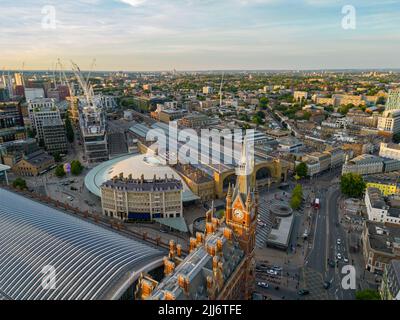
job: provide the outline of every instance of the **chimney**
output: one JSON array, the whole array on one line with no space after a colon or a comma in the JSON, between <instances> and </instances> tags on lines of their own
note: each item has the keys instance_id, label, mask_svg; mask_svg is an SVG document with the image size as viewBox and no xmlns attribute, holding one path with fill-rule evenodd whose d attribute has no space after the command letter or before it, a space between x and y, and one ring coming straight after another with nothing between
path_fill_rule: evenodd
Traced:
<instances>
[{"instance_id":1,"label":"chimney","mask_svg":"<svg viewBox=\"0 0 400 320\"><path fill-rule=\"evenodd\" d=\"M197 232L196 235L196 239L197 245L201 245L203 242L204 237L203 233Z\"/></svg>"},{"instance_id":2,"label":"chimney","mask_svg":"<svg viewBox=\"0 0 400 320\"><path fill-rule=\"evenodd\" d=\"M174 240L170 240L169 243L169 255L170 259L171 259L175 258L176 248L175 242Z\"/></svg>"},{"instance_id":3,"label":"chimney","mask_svg":"<svg viewBox=\"0 0 400 320\"><path fill-rule=\"evenodd\" d=\"M190 250L188 251L192 252L197 246L197 242L196 238L191 237L190 240Z\"/></svg>"},{"instance_id":4,"label":"chimney","mask_svg":"<svg viewBox=\"0 0 400 320\"><path fill-rule=\"evenodd\" d=\"M224 228L223 234L226 239L228 240L232 240L232 230L228 228Z\"/></svg>"}]
</instances>

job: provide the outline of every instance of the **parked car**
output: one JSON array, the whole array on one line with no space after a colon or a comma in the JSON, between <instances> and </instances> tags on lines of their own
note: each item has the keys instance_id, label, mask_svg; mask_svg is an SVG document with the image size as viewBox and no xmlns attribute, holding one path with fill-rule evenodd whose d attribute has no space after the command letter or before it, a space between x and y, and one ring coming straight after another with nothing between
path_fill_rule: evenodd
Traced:
<instances>
[{"instance_id":1,"label":"parked car","mask_svg":"<svg viewBox=\"0 0 400 320\"><path fill-rule=\"evenodd\" d=\"M325 281L323 285L323 286L325 289L329 289L331 285L331 282L329 281Z\"/></svg>"},{"instance_id":2,"label":"parked car","mask_svg":"<svg viewBox=\"0 0 400 320\"><path fill-rule=\"evenodd\" d=\"M266 272L271 275L278 275L278 271L273 269L273 268L270 269Z\"/></svg>"},{"instance_id":3,"label":"parked car","mask_svg":"<svg viewBox=\"0 0 400 320\"><path fill-rule=\"evenodd\" d=\"M260 287L267 289L269 286L266 282L259 282L256 284Z\"/></svg>"},{"instance_id":4,"label":"parked car","mask_svg":"<svg viewBox=\"0 0 400 320\"><path fill-rule=\"evenodd\" d=\"M310 294L310 291L306 289L302 289L298 291L298 295L303 296Z\"/></svg>"}]
</instances>

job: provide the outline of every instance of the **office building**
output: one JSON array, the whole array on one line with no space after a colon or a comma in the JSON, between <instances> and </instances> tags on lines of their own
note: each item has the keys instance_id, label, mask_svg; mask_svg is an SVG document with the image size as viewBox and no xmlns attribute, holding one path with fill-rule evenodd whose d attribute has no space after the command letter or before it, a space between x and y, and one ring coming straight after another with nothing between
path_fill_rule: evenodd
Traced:
<instances>
[{"instance_id":1,"label":"office building","mask_svg":"<svg viewBox=\"0 0 400 320\"><path fill-rule=\"evenodd\" d=\"M43 88L26 88L25 86L25 91L24 89L26 101L34 100L37 99L41 99L45 98L45 93Z\"/></svg>"},{"instance_id":2,"label":"office building","mask_svg":"<svg viewBox=\"0 0 400 320\"><path fill-rule=\"evenodd\" d=\"M43 140L46 151L52 154L58 153L61 154L66 154L68 150L67 140L66 135L66 130L63 122L59 119L44 119L42 124Z\"/></svg>"},{"instance_id":3,"label":"office building","mask_svg":"<svg viewBox=\"0 0 400 320\"><path fill-rule=\"evenodd\" d=\"M101 187L101 194L103 214L112 217L126 221L133 220L139 220L152 221L157 218L181 218L183 213L182 198L182 193L183 187L181 181L174 178L157 178L156 176L152 179L144 179L143 175L138 179L133 179L131 175L125 179L121 172L120 176L106 182Z\"/></svg>"},{"instance_id":4,"label":"office building","mask_svg":"<svg viewBox=\"0 0 400 320\"><path fill-rule=\"evenodd\" d=\"M391 159L400 160L400 146L399 144L389 143L381 143L380 146L379 156Z\"/></svg>"},{"instance_id":5,"label":"office building","mask_svg":"<svg viewBox=\"0 0 400 320\"><path fill-rule=\"evenodd\" d=\"M24 127L24 123L20 107L18 102L0 102L0 143L17 140L25 139L26 135L26 132Z\"/></svg>"},{"instance_id":6,"label":"office building","mask_svg":"<svg viewBox=\"0 0 400 320\"><path fill-rule=\"evenodd\" d=\"M45 122L50 123L47 121L53 121L58 122L62 121L60 111L57 107L54 99L45 98L43 99L35 99L28 102L28 113L32 128L36 131L37 139L39 143L44 145L44 133L43 126Z\"/></svg>"},{"instance_id":7,"label":"office building","mask_svg":"<svg viewBox=\"0 0 400 320\"><path fill-rule=\"evenodd\" d=\"M213 94L214 92L213 88L209 86L207 86L203 87L203 91L202 89L203 94Z\"/></svg>"},{"instance_id":8,"label":"office building","mask_svg":"<svg viewBox=\"0 0 400 320\"><path fill-rule=\"evenodd\" d=\"M373 155L367 154L363 154L345 163L342 168L342 174L350 173L354 173L358 174L363 175L378 173L383 173L383 162L382 158Z\"/></svg>"},{"instance_id":9,"label":"office building","mask_svg":"<svg viewBox=\"0 0 400 320\"><path fill-rule=\"evenodd\" d=\"M400 88L392 90L390 90L388 96L385 108L385 111L398 110L400 110Z\"/></svg>"},{"instance_id":10,"label":"office building","mask_svg":"<svg viewBox=\"0 0 400 320\"><path fill-rule=\"evenodd\" d=\"M377 128L378 130L388 132L392 134L395 134L400 132L400 110L387 110L383 112L382 116L378 118L378 123Z\"/></svg>"},{"instance_id":11,"label":"office building","mask_svg":"<svg viewBox=\"0 0 400 320\"><path fill-rule=\"evenodd\" d=\"M368 187L365 193L365 203L369 220L383 223L396 224L400 226L400 200L395 198L389 197L385 198L382 193L378 188Z\"/></svg>"}]
</instances>

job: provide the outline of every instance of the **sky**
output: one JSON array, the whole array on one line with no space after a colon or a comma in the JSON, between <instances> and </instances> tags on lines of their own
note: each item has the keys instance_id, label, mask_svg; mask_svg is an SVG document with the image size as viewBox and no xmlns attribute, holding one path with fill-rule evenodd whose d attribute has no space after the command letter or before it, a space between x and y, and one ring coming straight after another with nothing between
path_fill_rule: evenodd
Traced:
<instances>
[{"instance_id":1,"label":"sky","mask_svg":"<svg viewBox=\"0 0 400 320\"><path fill-rule=\"evenodd\" d=\"M71 59L83 69L89 69L95 57L97 70L151 71L156 70L215 70L296 69L389 68L400 68L400 0L90 0L0 0L0 68L19 69L25 64L25 70L53 69L58 57L63 61L67 70ZM342 21L349 14L341 12L345 5L351 5L355 10L355 29L343 28Z\"/></svg>"}]
</instances>

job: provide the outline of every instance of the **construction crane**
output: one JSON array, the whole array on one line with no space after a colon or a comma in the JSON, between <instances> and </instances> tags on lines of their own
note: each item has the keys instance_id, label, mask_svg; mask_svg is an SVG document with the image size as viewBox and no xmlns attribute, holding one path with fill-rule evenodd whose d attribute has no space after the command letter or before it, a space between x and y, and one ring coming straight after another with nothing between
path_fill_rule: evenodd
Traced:
<instances>
[{"instance_id":1,"label":"construction crane","mask_svg":"<svg viewBox=\"0 0 400 320\"><path fill-rule=\"evenodd\" d=\"M89 84L90 76L93 70L96 63L96 59L94 58L92 62L91 66L89 70L89 72L87 76L86 83L87 87Z\"/></svg>"},{"instance_id":2,"label":"construction crane","mask_svg":"<svg viewBox=\"0 0 400 320\"><path fill-rule=\"evenodd\" d=\"M95 107L93 89L88 82L86 82L82 73L78 65L72 61L71 62L72 66L72 70L77 80L83 91L86 100L87 106L91 107Z\"/></svg>"},{"instance_id":3,"label":"construction crane","mask_svg":"<svg viewBox=\"0 0 400 320\"><path fill-rule=\"evenodd\" d=\"M60 59L58 58L57 62L60 68L60 81L62 85L63 83L61 75L64 77L66 85L67 85L70 95L71 99L72 98L74 97L74 93L73 89L70 84L67 78L62 64Z\"/></svg>"},{"instance_id":4,"label":"construction crane","mask_svg":"<svg viewBox=\"0 0 400 320\"><path fill-rule=\"evenodd\" d=\"M222 73L222 77L220 87L219 93L220 95L220 109L222 106L222 93L223 83L224 77L224 73Z\"/></svg>"}]
</instances>

